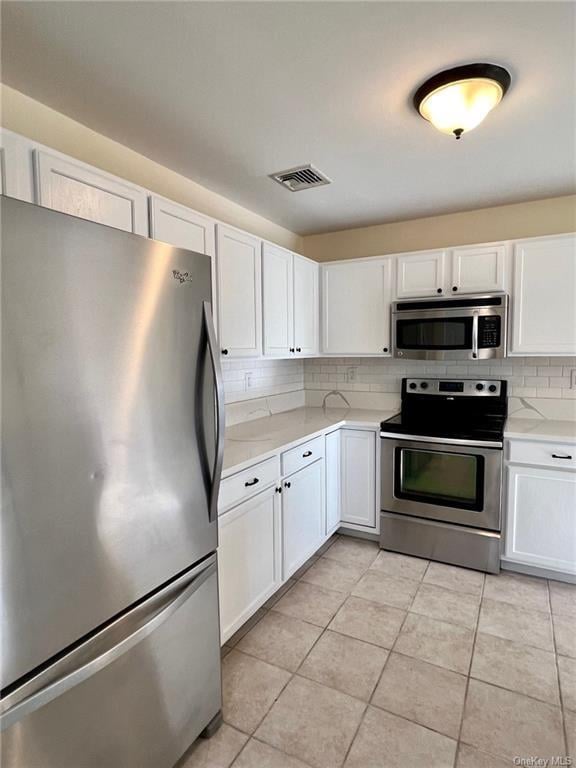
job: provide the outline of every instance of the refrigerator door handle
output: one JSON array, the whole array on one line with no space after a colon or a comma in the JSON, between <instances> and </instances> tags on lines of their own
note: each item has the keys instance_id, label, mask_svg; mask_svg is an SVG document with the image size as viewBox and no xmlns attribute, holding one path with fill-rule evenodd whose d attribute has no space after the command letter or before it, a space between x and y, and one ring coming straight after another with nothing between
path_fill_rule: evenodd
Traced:
<instances>
[{"instance_id":1,"label":"refrigerator door handle","mask_svg":"<svg viewBox=\"0 0 576 768\"><path fill-rule=\"evenodd\" d=\"M209 522L217 521L218 500L224 453L225 414L224 399L224 393L218 345L212 318L210 301L203 301L203 314L208 342L208 347L214 376L216 403L216 430L215 453L211 482L209 501Z\"/></svg>"},{"instance_id":2,"label":"refrigerator door handle","mask_svg":"<svg viewBox=\"0 0 576 768\"><path fill-rule=\"evenodd\" d=\"M17 690L11 695L6 696L0 704L0 732L7 728L94 675L112 663L152 633L180 608L216 570L216 561L213 557L207 564L203 562L200 573L197 568L192 571L195 575L190 579L190 572L182 578L186 585L163 608L144 624L112 647L70 672L32 692L19 701L21 691ZM129 619L131 614L127 614L102 631L102 636L116 625ZM171 591L176 587L174 583L167 586L167 591ZM41 684L42 673L34 686ZM31 680L27 687L32 687L35 680ZM134 613L138 613L141 605L134 609ZM70 658L61 660L70 664ZM74 650L69 656L75 656ZM78 651L83 652L83 646Z\"/></svg>"}]
</instances>

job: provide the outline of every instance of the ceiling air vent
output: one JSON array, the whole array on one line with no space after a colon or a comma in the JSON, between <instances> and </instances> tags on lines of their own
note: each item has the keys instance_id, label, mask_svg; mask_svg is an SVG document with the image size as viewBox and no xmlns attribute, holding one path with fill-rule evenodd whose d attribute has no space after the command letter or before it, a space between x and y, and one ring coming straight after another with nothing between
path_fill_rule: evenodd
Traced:
<instances>
[{"instance_id":1,"label":"ceiling air vent","mask_svg":"<svg viewBox=\"0 0 576 768\"><path fill-rule=\"evenodd\" d=\"M330 184L331 180L310 164L307 164L269 175L271 178L286 188L293 192L325 185Z\"/></svg>"}]
</instances>

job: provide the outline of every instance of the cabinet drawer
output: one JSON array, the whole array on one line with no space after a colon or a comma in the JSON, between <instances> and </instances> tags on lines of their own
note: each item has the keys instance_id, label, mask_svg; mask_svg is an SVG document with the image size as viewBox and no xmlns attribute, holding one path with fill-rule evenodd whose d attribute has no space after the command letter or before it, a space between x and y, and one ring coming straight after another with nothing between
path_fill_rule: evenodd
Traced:
<instances>
[{"instance_id":1,"label":"cabinet drawer","mask_svg":"<svg viewBox=\"0 0 576 768\"><path fill-rule=\"evenodd\" d=\"M325 449L324 436L320 436L316 438L300 445L282 454L282 474L285 476L294 472L324 456Z\"/></svg>"},{"instance_id":2,"label":"cabinet drawer","mask_svg":"<svg viewBox=\"0 0 576 768\"><path fill-rule=\"evenodd\" d=\"M569 468L576 469L576 445L567 443L554 442L510 440L508 451L508 458L511 463L531 464L559 468Z\"/></svg>"},{"instance_id":3,"label":"cabinet drawer","mask_svg":"<svg viewBox=\"0 0 576 768\"><path fill-rule=\"evenodd\" d=\"M249 468L222 480L219 495L219 511L222 511L256 494L275 482L278 477L277 457L272 457L267 460L254 465Z\"/></svg>"}]
</instances>

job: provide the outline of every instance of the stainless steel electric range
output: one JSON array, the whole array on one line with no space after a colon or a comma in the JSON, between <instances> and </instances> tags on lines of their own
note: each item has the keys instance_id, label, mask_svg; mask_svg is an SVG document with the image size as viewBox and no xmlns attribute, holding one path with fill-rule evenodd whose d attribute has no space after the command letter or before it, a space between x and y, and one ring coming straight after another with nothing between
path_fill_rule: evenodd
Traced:
<instances>
[{"instance_id":1,"label":"stainless steel electric range","mask_svg":"<svg viewBox=\"0 0 576 768\"><path fill-rule=\"evenodd\" d=\"M477 379L419 379L405 378L402 382L402 413L381 423L381 521L380 546L385 549L494 573L498 573L500 560L503 435L507 412L506 381Z\"/></svg>"}]
</instances>

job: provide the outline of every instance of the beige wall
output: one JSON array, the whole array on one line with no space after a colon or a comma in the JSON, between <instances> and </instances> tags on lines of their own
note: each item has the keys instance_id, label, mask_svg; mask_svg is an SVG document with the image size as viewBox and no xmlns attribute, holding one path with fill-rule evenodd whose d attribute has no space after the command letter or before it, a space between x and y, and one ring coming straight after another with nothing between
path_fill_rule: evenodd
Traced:
<instances>
[{"instance_id":1,"label":"beige wall","mask_svg":"<svg viewBox=\"0 0 576 768\"><path fill-rule=\"evenodd\" d=\"M364 257L457 245L487 242L576 231L576 195L572 195L529 202L481 209L457 213L309 236L303 238L303 254L319 261L326 261Z\"/></svg>"},{"instance_id":2,"label":"beige wall","mask_svg":"<svg viewBox=\"0 0 576 768\"><path fill-rule=\"evenodd\" d=\"M0 123L3 127L137 184L158 194L298 252L301 248L301 237L290 231L177 173L98 133L37 101L0 83Z\"/></svg>"}]
</instances>

